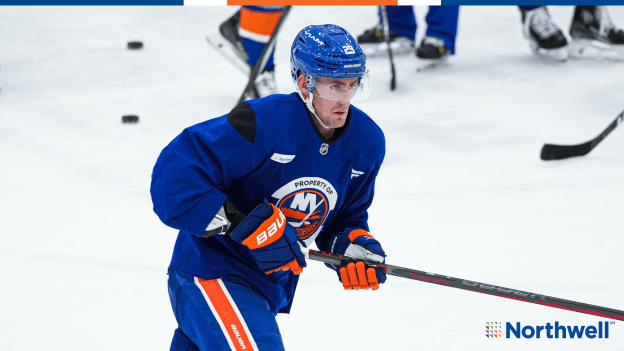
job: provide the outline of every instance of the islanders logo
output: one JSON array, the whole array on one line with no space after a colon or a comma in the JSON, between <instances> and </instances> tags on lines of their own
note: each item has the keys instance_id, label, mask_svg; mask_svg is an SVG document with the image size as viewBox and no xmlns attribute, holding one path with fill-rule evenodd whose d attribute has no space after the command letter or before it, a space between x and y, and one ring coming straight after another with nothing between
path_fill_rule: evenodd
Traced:
<instances>
[{"instance_id":1,"label":"islanders logo","mask_svg":"<svg viewBox=\"0 0 624 351\"><path fill-rule=\"evenodd\" d=\"M295 228L299 239L304 240L308 246L311 242L322 229L329 214L334 208L337 200L337 193L334 187L327 181L321 178L315 177L302 177L294 180L283 186L271 195L278 201L276 205L284 214L288 223Z\"/></svg>"}]
</instances>

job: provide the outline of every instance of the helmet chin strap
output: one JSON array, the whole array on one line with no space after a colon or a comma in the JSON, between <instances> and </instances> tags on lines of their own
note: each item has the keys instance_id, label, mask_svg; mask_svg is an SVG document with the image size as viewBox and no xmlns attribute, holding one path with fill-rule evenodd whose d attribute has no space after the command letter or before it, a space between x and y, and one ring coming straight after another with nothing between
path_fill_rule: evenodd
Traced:
<instances>
[{"instance_id":1,"label":"helmet chin strap","mask_svg":"<svg viewBox=\"0 0 624 351\"><path fill-rule=\"evenodd\" d=\"M296 88L297 92L301 98L305 103L308 109L313 115L318 123L324 128L328 129L332 129L331 128L325 125L320 119L316 113L315 110L312 105L312 100L314 95L310 91L308 99L304 98L300 89L298 85L296 85Z\"/></svg>"}]
</instances>

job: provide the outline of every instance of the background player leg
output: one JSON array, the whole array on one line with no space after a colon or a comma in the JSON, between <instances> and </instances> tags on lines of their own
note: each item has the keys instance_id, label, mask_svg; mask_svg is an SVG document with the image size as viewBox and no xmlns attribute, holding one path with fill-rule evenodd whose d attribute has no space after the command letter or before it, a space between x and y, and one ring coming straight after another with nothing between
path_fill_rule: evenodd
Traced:
<instances>
[{"instance_id":1,"label":"background player leg","mask_svg":"<svg viewBox=\"0 0 624 351\"><path fill-rule=\"evenodd\" d=\"M445 62L448 56L455 53L455 44L457 33L458 24L459 6L430 6L426 17L427 27L426 35L421 42L421 44L416 51L416 55L418 59L418 70L433 67Z\"/></svg>"},{"instance_id":2,"label":"background player leg","mask_svg":"<svg viewBox=\"0 0 624 351\"><path fill-rule=\"evenodd\" d=\"M269 40L283 12L283 6L243 6L240 10L221 24L218 33L208 36L207 41L239 69L246 74L250 72L252 67L256 65L262 51ZM259 73L256 80L252 98L262 97L277 93L274 74L273 49L263 71Z\"/></svg>"},{"instance_id":3,"label":"background player leg","mask_svg":"<svg viewBox=\"0 0 624 351\"><path fill-rule=\"evenodd\" d=\"M245 75L249 75L250 67L248 63L248 55L241 38L239 34L240 9L239 9L219 26L218 32L208 35L206 39L210 45L222 55L223 55L226 60L231 63Z\"/></svg>"},{"instance_id":4,"label":"background player leg","mask_svg":"<svg viewBox=\"0 0 624 351\"><path fill-rule=\"evenodd\" d=\"M243 6L241 9L239 33L249 56L248 63L251 67L255 66L265 45L267 44L283 12L283 6ZM263 71L259 73L256 84L257 97L262 97L277 93L277 90L274 75L274 50L272 50Z\"/></svg>"},{"instance_id":5,"label":"background player leg","mask_svg":"<svg viewBox=\"0 0 624 351\"><path fill-rule=\"evenodd\" d=\"M391 50L394 55L399 55L413 52L416 29L416 23L413 6L386 6L386 11L388 19ZM357 37L357 41L360 45L368 57L383 56L387 55L388 51L384 41L383 20L381 5L378 9L379 23L372 28L367 30L362 34Z\"/></svg>"}]
</instances>

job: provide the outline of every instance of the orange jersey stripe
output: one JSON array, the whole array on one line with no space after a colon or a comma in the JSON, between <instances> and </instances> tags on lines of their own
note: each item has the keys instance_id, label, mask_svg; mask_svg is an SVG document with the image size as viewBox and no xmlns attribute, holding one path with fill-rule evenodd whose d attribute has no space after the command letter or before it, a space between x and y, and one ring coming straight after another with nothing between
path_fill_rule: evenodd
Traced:
<instances>
[{"instance_id":1,"label":"orange jersey stripe","mask_svg":"<svg viewBox=\"0 0 624 351\"><path fill-rule=\"evenodd\" d=\"M270 36L273 32L282 14L282 11L276 12L258 12L250 10L246 8L241 8L240 13L240 29L259 35L266 36Z\"/></svg>"},{"instance_id":2,"label":"orange jersey stripe","mask_svg":"<svg viewBox=\"0 0 624 351\"><path fill-rule=\"evenodd\" d=\"M228 341L233 350L258 350L254 340L250 337L248 329L237 308L230 299L229 294L226 289L222 284L219 279L208 280L200 278L196 278L196 282L200 285L206 299L216 317L219 321L222 329L229 339Z\"/></svg>"}]
</instances>

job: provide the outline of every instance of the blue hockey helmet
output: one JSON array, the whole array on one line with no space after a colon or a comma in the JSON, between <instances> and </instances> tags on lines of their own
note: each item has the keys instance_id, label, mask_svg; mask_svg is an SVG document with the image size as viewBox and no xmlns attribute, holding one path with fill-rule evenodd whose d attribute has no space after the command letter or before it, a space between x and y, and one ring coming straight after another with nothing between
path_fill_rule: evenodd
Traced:
<instances>
[{"instance_id":1,"label":"blue hockey helmet","mask_svg":"<svg viewBox=\"0 0 624 351\"><path fill-rule=\"evenodd\" d=\"M291 48L291 76L296 85L299 72L304 74L309 92L312 93L315 86L317 77L332 78L359 78L360 86L365 79L365 86L361 86L359 90L366 88L366 97L369 86L366 67L366 56L351 34L340 26L329 24L324 25L310 25L301 30L297 35Z\"/></svg>"}]
</instances>

